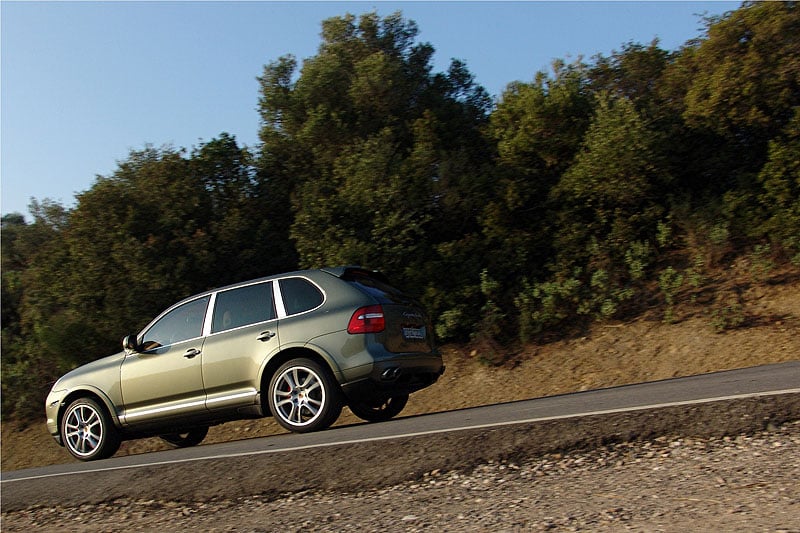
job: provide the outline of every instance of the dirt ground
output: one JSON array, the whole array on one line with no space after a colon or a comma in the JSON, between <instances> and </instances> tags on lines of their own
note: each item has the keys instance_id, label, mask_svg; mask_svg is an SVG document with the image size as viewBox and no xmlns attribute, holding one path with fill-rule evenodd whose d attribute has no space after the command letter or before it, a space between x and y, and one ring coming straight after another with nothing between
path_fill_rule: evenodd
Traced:
<instances>
[{"instance_id":1,"label":"dirt ground","mask_svg":"<svg viewBox=\"0 0 800 533\"><path fill-rule=\"evenodd\" d=\"M442 350L447 368L445 375L433 386L413 395L402 415L420 414L670 378L800 359L800 275L796 270L775 273L771 279L757 284L742 280L721 282L716 285L717 294L735 294L735 305L721 306L718 299L703 303L703 295L677 308L673 323L664 323L662 309L654 309L632 322L596 324L581 335L545 344L533 344L504 355L505 362L498 366L486 362L498 355L489 353L485 346L444 346ZM2 421L2 471L69 462L71 458L46 432L43 421L24 427ZM274 434L284 432L271 418L230 423L211 428L205 444ZM158 438L124 442L117 456L167 449ZM735 308L741 326L718 333L719 309ZM346 408L337 424L359 422Z\"/></svg>"}]
</instances>

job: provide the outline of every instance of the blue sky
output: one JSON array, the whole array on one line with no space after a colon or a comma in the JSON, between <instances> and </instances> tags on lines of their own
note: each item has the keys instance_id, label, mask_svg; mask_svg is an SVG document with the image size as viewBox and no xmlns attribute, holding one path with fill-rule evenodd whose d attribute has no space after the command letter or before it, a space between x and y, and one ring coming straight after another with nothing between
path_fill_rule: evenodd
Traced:
<instances>
[{"instance_id":1,"label":"blue sky","mask_svg":"<svg viewBox=\"0 0 800 533\"><path fill-rule=\"evenodd\" d=\"M265 64L289 53L301 60L317 54L321 21L328 17L376 11L383 16L401 10L405 18L416 21L420 30L418 41L431 43L436 50L434 70L445 71L452 57L461 59L489 92L498 97L510 81L531 81L537 71L548 69L552 60L607 55L627 42L647 43L658 37L663 48L673 51L702 32L701 14L715 15L739 8L740 2L220 2L16 2L3 0L0 7L2 69L0 73L0 213L26 212L31 198L53 200L72 208L76 194L91 187L97 175L110 176L131 151L149 144L189 148L228 131L243 145L258 145L257 80Z\"/></svg>"}]
</instances>

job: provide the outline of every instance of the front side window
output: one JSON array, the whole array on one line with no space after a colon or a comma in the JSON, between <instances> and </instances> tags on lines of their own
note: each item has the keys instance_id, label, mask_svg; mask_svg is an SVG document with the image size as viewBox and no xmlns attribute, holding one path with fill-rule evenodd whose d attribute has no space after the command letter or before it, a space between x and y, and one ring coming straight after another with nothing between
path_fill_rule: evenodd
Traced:
<instances>
[{"instance_id":1,"label":"front side window","mask_svg":"<svg viewBox=\"0 0 800 533\"><path fill-rule=\"evenodd\" d=\"M224 291L217 294L212 323L211 333L215 333L262 322L274 319L276 315L272 292L272 282L266 282Z\"/></svg>"},{"instance_id":2,"label":"front side window","mask_svg":"<svg viewBox=\"0 0 800 533\"><path fill-rule=\"evenodd\" d=\"M324 297L321 291L313 284L307 280L302 278L288 278L279 280L282 298L287 315L293 315L313 309L319 306L323 303Z\"/></svg>"},{"instance_id":3,"label":"front side window","mask_svg":"<svg viewBox=\"0 0 800 533\"><path fill-rule=\"evenodd\" d=\"M165 346L202 336L204 318L210 297L206 296L179 306L170 311L158 320L143 336L142 343L145 350L151 350L161 346Z\"/></svg>"}]
</instances>

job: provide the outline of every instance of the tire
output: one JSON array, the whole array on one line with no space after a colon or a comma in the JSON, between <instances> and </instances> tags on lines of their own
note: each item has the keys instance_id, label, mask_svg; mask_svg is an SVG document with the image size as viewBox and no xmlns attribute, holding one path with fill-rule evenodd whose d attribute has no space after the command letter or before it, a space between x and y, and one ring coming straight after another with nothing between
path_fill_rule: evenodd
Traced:
<instances>
[{"instance_id":1,"label":"tire","mask_svg":"<svg viewBox=\"0 0 800 533\"><path fill-rule=\"evenodd\" d=\"M327 368L312 360L304 358L297 358L284 363L275 373L270 381L268 395L270 409L274 417L280 425L292 432L304 433L325 429L334 423L341 413L342 407L341 393L337 384Z\"/></svg>"},{"instance_id":2,"label":"tire","mask_svg":"<svg viewBox=\"0 0 800 533\"><path fill-rule=\"evenodd\" d=\"M370 400L351 402L349 405L350 410L358 417L369 422L379 422L386 421L398 415L405 407L409 399L409 395L405 394L377 400Z\"/></svg>"},{"instance_id":3,"label":"tire","mask_svg":"<svg viewBox=\"0 0 800 533\"><path fill-rule=\"evenodd\" d=\"M62 417L60 427L62 441L70 454L82 461L89 461L111 457L119 448L121 440L118 430L114 425L104 406L90 398L79 398L70 404Z\"/></svg>"},{"instance_id":4,"label":"tire","mask_svg":"<svg viewBox=\"0 0 800 533\"><path fill-rule=\"evenodd\" d=\"M182 448L195 446L201 443L207 435L209 428L207 427L198 427L185 432L161 435L158 437L170 445L177 448Z\"/></svg>"}]
</instances>

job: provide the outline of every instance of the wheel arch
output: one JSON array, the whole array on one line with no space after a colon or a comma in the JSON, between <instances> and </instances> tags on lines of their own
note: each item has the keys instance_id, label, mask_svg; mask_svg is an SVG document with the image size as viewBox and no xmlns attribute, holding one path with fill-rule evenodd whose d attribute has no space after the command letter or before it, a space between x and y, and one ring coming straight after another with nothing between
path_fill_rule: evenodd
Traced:
<instances>
[{"instance_id":1,"label":"wheel arch","mask_svg":"<svg viewBox=\"0 0 800 533\"><path fill-rule=\"evenodd\" d=\"M341 372L331 356L323 351L315 349L307 345L301 346L293 346L282 350L266 361L261 373L260 386L262 410L265 416L272 416L269 406L268 395L266 392L268 390L270 381L280 366L290 360L300 358L304 358L312 360L322 365L330 371L334 379L336 386L340 388Z\"/></svg>"},{"instance_id":2,"label":"wheel arch","mask_svg":"<svg viewBox=\"0 0 800 533\"><path fill-rule=\"evenodd\" d=\"M87 387L73 390L63 398L59 407L57 418L57 426L60 434L60 429L64 414L69 406L76 400L80 398L89 398L94 400L105 409L116 429L123 429L113 404L109 398L101 391L92 387Z\"/></svg>"}]
</instances>

